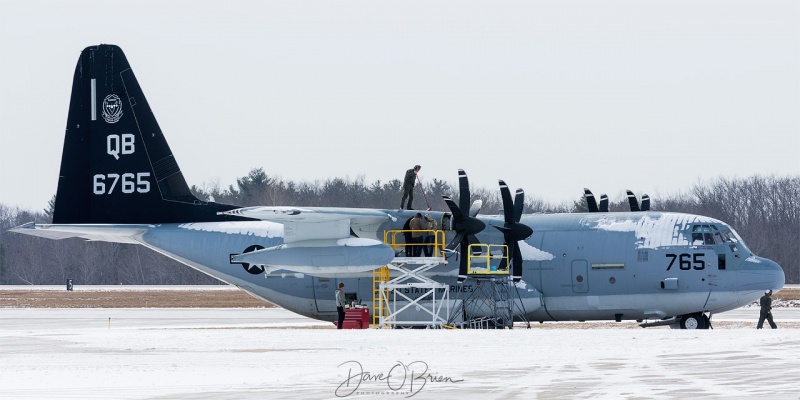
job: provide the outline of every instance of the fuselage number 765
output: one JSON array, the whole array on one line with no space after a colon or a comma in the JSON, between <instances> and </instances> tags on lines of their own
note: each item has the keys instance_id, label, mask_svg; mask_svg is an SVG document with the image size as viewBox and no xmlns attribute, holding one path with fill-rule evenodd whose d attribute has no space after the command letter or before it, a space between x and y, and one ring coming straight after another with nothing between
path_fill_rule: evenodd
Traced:
<instances>
[{"instance_id":1,"label":"fuselage number 765","mask_svg":"<svg viewBox=\"0 0 800 400\"><path fill-rule=\"evenodd\" d=\"M669 266L667 267L667 271L671 270L677 259L679 266L680 270L701 270L705 269L706 264L703 258L705 254L703 253L694 253L690 254L686 253L680 254L666 254L666 257L671 259Z\"/></svg>"}]
</instances>

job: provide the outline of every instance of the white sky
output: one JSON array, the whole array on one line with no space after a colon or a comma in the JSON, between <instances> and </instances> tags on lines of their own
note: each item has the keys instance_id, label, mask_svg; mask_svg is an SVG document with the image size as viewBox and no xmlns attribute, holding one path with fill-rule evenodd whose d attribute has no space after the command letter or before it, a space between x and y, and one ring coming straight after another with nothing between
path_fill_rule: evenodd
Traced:
<instances>
[{"instance_id":1,"label":"white sky","mask_svg":"<svg viewBox=\"0 0 800 400\"><path fill-rule=\"evenodd\" d=\"M456 183L458 167L466 170L474 187L494 188L499 177L530 195L557 202L577 200L585 186L621 201L623 190L664 195L687 189L699 179L776 173L781 175L800 174L800 3L796 1L555 1L551 2L471 1L138 1L134 3L99 1L4 1L0 2L0 203L41 210L56 190L73 71L81 50L90 44L113 43L123 47L189 184L218 182L225 187L257 166L285 179L310 181L335 177L365 178L367 182L401 179L406 169L420 163L422 181L438 178Z\"/></svg>"}]
</instances>

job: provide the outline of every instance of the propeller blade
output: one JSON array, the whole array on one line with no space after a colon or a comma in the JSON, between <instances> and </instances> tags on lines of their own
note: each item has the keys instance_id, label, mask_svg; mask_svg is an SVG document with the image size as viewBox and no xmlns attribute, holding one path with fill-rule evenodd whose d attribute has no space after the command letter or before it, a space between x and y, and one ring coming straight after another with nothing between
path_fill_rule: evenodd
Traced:
<instances>
[{"instance_id":1,"label":"propeller blade","mask_svg":"<svg viewBox=\"0 0 800 400\"><path fill-rule=\"evenodd\" d=\"M636 212L640 211L640 209L638 201L636 197L631 190L626 190L628 199L630 206L630 208L632 212Z\"/></svg>"},{"instance_id":2,"label":"propeller blade","mask_svg":"<svg viewBox=\"0 0 800 400\"><path fill-rule=\"evenodd\" d=\"M515 210L514 208L514 204L511 197L510 191L507 185L503 180L499 180L499 184L500 188L504 214L504 222L509 223L514 222L513 214Z\"/></svg>"},{"instance_id":3,"label":"propeller blade","mask_svg":"<svg viewBox=\"0 0 800 400\"><path fill-rule=\"evenodd\" d=\"M515 283L520 281L522 277L523 269L523 262L519 245L515 242L513 253L513 258L512 279Z\"/></svg>"},{"instance_id":4,"label":"propeller blade","mask_svg":"<svg viewBox=\"0 0 800 400\"><path fill-rule=\"evenodd\" d=\"M598 212L598 207L595 198L593 194L588 188L584 188L584 196L586 200L589 213L590 212Z\"/></svg>"},{"instance_id":5,"label":"propeller blade","mask_svg":"<svg viewBox=\"0 0 800 400\"><path fill-rule=\"evenodd\" d=\"M480 210L482 205L482 200L478 199L480 200L475 200L472 204L469 210L469 216L473 218L476 217Z\"/></svg>"},{"instance_id":6,"label":"propeller blade","mask_svg":"<svg viewBox=\"0 0 800 400\"><path fill-rule=\"evenodd\" d=\"M479 240L473 235L471 234L467 236L467 241L468 245L480 244ZM474 247L471 254L475 255L482 254L483 250L481 247Z\"/></svg>"},{"instance_id":7,"label":"propeller blade","mask_svg":"<svg viewBox=\"0 0 800 400\"><path fill-rule=\"evenodd\" d=\"M459 178L459 207L462 211L469 209L470 195L469 184L468 180L467 175L463 169L458 170Z\"/></svg>"},{"instance_id":8,"label":"propeller blade","mask_svg":"<svg viewBox=\"0 0 800 400\"><path fill-rule=\"evenodd\" d=\"M599 208L599 212L608 212L609 210L608 206L609 204L608 200L608 196L605 194L601 194L600 197Z\"/></svg>"},{"instance_id":9,"label":"propeller blade","mask_svg":"<svg viewBox=\"0 0 800 400\"><path fill-rule=\"evenodd\" d=\"M464 236L464 232L457 232L455 236L451 242L446 246L445 250L448 251L454 251L463 240Z\"/></svg>"},{"instance_id":10,"label":"propeller blade","mask_svg":"<svg viewBox=\"0 0 800 400\"><path fill-rule=\"evenodd\" d=\"M507 251L507 248L503 247L503 257L500 262L498 266L498 270L506 270L508 267L508 257L510 256Z\"/></svg>"},{"instance_id":11,"label":"propeller blade","mask_svg":"<svg viewBox=\"0 0 800 400\"><path fill-rule=\"evenodd\" d=\"M468 271L468 253L469 245L467 241L461 241L460 252L460 260L458 278L458 282L460 283L466 280Z\"/></svg>"},{"instance_id":12,"label":"propeller blade","mask_svg":"<svg viewBox=\"0 0 800 400\"><path fill-rule=\"evenodd\" d=\"M649 195L645 194L643 194L641 201L641 211L649 211L650 209L650 199Z\"/></svg>"},{"instance_id":13,"label":"propeller blade","mask_svg":"<svg viewBox=\"0 0 800 400\"><path fill-rule=\"evenodd\" d=\"M447 196L442 196L453 216L453 222L460 221L464 221L465 217L454 201Z\"/></svg>"},{"instance_id":14,"label":"propeller blade","mask_svg":"<svg viewBox=\"0 0 800 400\"><path fill-rule=\"evenodd\" d=\"M518 188L515 195L514 210L514 222L519 222L524 211L524 205L525 207L524 198L524 190Z\"/></svg>"}]
</instances>

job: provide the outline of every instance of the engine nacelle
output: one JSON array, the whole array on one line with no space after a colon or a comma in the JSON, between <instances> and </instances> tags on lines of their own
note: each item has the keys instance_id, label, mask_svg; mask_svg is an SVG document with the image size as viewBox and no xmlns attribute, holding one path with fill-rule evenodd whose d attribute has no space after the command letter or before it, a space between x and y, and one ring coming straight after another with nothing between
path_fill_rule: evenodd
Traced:
<instances>
[{"instance_id":1,"label":"engine nacelle","mask_svg":"<svg viewBox=\"0 0 800 400\"><path fill-rule=\"evenodd\" d=\"M287 270L315 276L334 276L338 274L347 274L368 272L388 264L395 257L394 250L379 240L360 238L346 238L342 239L300 241L238 254L231 254L230 263L262 267L268 273L277 270Z\"/></svg>"}]
</instances>

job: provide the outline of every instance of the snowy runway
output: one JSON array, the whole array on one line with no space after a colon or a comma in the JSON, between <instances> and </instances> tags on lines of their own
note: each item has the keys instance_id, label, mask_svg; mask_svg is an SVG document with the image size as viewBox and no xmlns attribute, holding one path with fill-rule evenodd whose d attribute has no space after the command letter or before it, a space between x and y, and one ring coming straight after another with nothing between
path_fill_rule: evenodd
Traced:
<instances>
[{"instance_id":1,"label":"snowy runway","mask_svg":"<svg viewBox=\"0 0 800 400\"><path fill-rule=\"evenodd\" d=\"M756 309L741 309L714 317L719 328L706 331L685 331L662 328L635 329L629 324L590 325L575 323L533 325L533 329L497 331L408 330L332 330L329 324L307 319L281 309L0 309L0 398L91 398L102 399L179 398L183 399L298 398L438 398L613 398L748 397L767 393L773 398L798 398L797 377L800 373L800 329L795 328L800 317L799 309L775 309L776 323L789 328L755 331Z\"/></svg>"}]
</instances>

